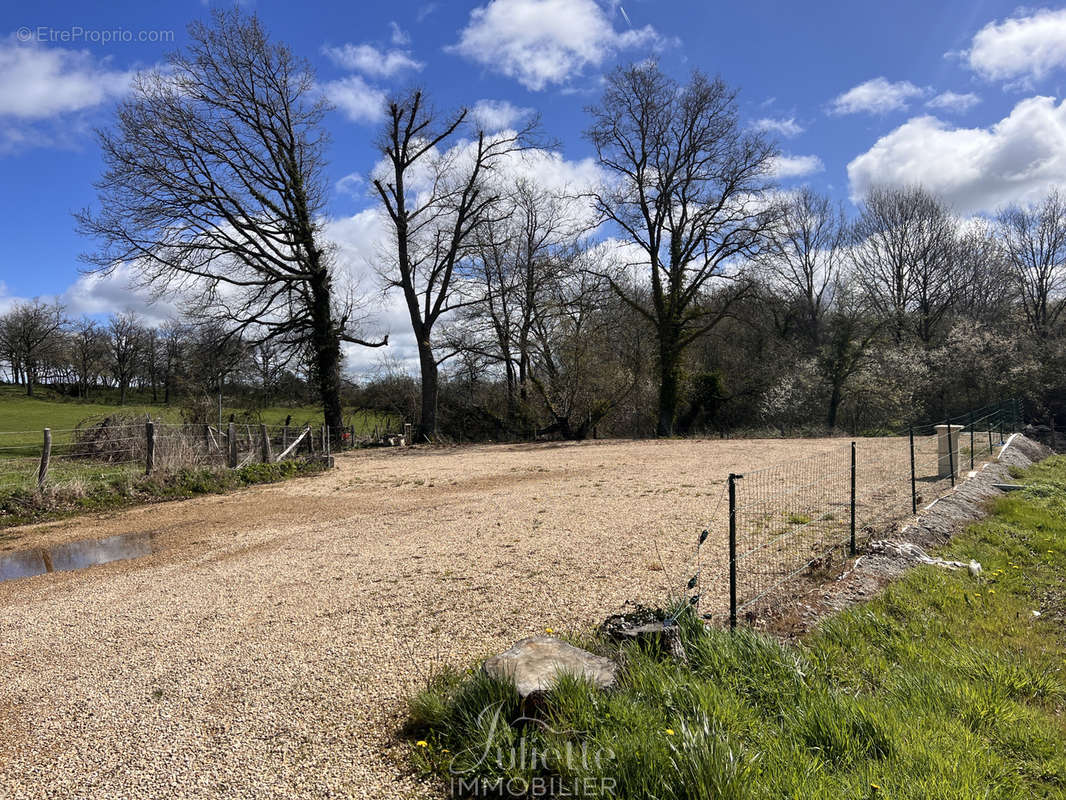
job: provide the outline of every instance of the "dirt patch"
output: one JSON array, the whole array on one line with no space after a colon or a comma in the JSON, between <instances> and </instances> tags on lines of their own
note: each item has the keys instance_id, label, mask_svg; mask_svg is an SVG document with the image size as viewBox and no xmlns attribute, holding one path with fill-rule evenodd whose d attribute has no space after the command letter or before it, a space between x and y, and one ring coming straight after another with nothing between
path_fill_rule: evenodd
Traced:
<instances>
[{"instance_id":1,"label":"dirt patch","mask_svg":"<svg viewBox=\"0 0 1066 800\"><path fill-rule=\"evenodd\" d=\"M658 606L670 591L680 591L692 567L696 538L703 528L712 530L703 563L723 564L726 540L724 482L729 474L842 446L839 439L602 442L377 450L337 456L335 471L239 492L13 529L1 546L17 550L152 531L153 553L145 558L0 583L0 797L412 797L432 794L408 773L404 745L393 737L407 696L442 662L460 666L548 628L587 629L630 600ZM707 588L707 603L724 603L725 584Z\"/></svg>"}]
</instances>

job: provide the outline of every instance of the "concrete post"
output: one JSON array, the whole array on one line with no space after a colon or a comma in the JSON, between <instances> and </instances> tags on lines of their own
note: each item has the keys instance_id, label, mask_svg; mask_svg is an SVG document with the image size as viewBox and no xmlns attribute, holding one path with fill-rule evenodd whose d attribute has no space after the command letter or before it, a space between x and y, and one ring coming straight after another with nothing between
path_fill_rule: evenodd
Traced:
<instances>
[{"instance_id":1,"label":"concrete post","mask_svg":"<svg viewBox=\"0 0 1066 800\"><path fill-rule=\"evenodd\" d=\"M960 445L959 434L964 426L952 424L935 425L938 445L938 476L942 478L952 477L953 471L957 476L960 466Z\"/></svg>"}]
</instances>

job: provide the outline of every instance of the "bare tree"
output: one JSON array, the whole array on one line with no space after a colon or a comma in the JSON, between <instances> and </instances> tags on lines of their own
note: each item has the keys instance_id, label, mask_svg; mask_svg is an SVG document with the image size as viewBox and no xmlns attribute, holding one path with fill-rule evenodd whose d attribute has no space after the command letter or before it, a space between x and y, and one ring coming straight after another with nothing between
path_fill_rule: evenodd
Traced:
<instances>
[{"instance_id":1,"label":"bare tree","mask_svg":"<svg viewBox=\"0 0 1066 800\"><path fill-rule=\"evenodd\" d=\"M55 354L60 345L60 336L65 325L62 306L35 299L29 302L19 303L0 319L0 348L6 355L12 367L13 378L18 382L20 375L25 383L27 396L33 397L42 364L46 359Z\"/></svg>"},{"instance_id":2,"label":"bare tree","mask_svg":"<svg viewBox=\"0 0 1066 800\"><path fill-rule=\"evenodd\" d=\"M1014 280L1020 293L1021 305L1033 336L1040 341L1047 341L1066 308L1066 199L1056 190L1052 190L1039 205L1031 209L1013 206L1000 213L997 222L997 230L1008 260Z\"/></svg>"},{"instance_id":3,"label":"bare tree","mask_svg":"<svg viewBox=\"0 0 1066 800\"><path fill-rule=\"evenodd\" d=\"M539 298L532 318L529 379L553 421L542 432L558 433L563 439L586 439L601 421L632 393L641 374L640 363L643 353L631 341L632 309L617 307L624 302L612 291L608 282L587 265L589 252L577 252L554 262L556 277L547 287L543 298Z\"/></svg>"},{"instance_id":4,"label":"bare tree","mask_svg":"<svg viewBox=\"0 0 1066 800\"><path fill-rule=\"evenodd\" d=\"M131 382L136 373L144 348L144 330L137 315L130 310L121 314L114 314L110 317L106 332L107 356L112 375L120 391L120 405L124 405Z\"/></svg>"},{"instance_id":5,"label":"bare tree","mask_svg":"<svg viewBox=\"0 0 1066 800\"><path fill-rule=\"evenodd\" d=\"M161 355L160 364L164 395L163 400L164 404L169 404L175 387L175 379L180 370L189 337L188 327L175 320L167 320L159 327L159 334L161 341Z\"/></svg>"},{"instance_id":6,"label":"bare tree","mask_svg":"<svg viewBox=\"0 0 1066 800\"><path fill-rule=\"evenodd\" d=\"M715 285L736 276L729 266L737 257L754 255L776 213L767 196L775 147L760 135L742 130L738 121L735 93L724 84L695 71L687 84L679 85L652 63L644 62L615 70L608 78L601 102L589 110L594 121L587 132L602 164L613 174L613 181L595 199L602 218L614 224L641 253L639 268L647 270L648 302L621 280L612 277L613 288L656 327L659 349L659 404L657 430L660 435L671 435L677 410L682 356L687 346L718 324L728 312L731 302L709 303L708 294Z\"/></svg>"},{"instance_id":7,"label":"bare tree","mask_svg":"<svg viewBox=\"0 0 1066 800\"><path fill-rule=\"evenodd\" d=\"M842 208L834 206L830 198L805 187L792 195L784 205L780 220L769 232L767 247L758 260L766 269L773 289L781 293L800 317L800 333L808 348L817 348L822 342L825 317L830 308L834 287L841 270L848 230L847 221Z\"/></svg>"},{"instance_id":8,"label":"bare tree","mask_svg":"<svg viewBox=\"0 0 1066 800\"><path fill-rule=\"evenodd\" d=\"M575 205L583 201L564 193L550 191L529 178L520 178L502 203L501 221L492 220L477 228L474 259L479 302L471 306L466 320L468 327L487 329L491 343L485 348L491 351L490 357L504 366L508 419L513 419L517 403L526 401L532 365L532 334L537 315L566 271L564 264L574 260L577 252L577 241L587 226Z\"/></svg>"},{"instance_id":9,"label":"bare tree","mask_svg":"<svg viewBox=\"0 0 1066 800\"><path fill-rule=\"evenodd\" d=\"M943 321L958 300L962 283L955 269L957 249L957 224L949 209L941 200L920 187L904 188L874 188L863 199L861 215L854 225L851 255L855 263L856 273L876 311L890 321L896 342L901 343L909 331L927 348L932 345Z\"/></svg>"},{"instance_id":10,"label":"bare tree","mask_svg":"<svg viewBox=\"0 0 1066 800\"><path fill-rule=\"evenodd\" d=\"M103 369L107 350L104 333L96 322L89 318L84 318L75 325L70 338L70 353L81 396L87 399L89 395L89 388Z\"/></svg>"},{"instance_id":11,"label":"bare tree","mask_svg":"<svg viewBox=\"0 0 1066 800\"><path fill-rule=\"evenodd\" d=\"M961 287L958 302L959 311L969 322L1000 326L1013 320L1019 305L1019 293L1010 263L1003 246L996 236L994 225L984 220L974 219L959 237L956 249L955 269L960 277Z\"/></svg>"},{"instance_id":12,"label":"bare tree","mask_svg":"<svg viewBox=\"0 0 1066 800\"><path fill-rule=\"evenodd\" d=\"M530 131L490 136L478 129L471 143L458 140L468 113L464 108L450 115L440 115L429 106L421 90L389 103L385 126L378 146L386 161L382 176L373 182L393 228L396 256L381 272L390 286L399 289L404 296L418 350L421 376L421 435L436 433L439 364L455 353L437 354L433 331L442 317L475 301L464 291L474 233L494 213L500 198L499 190L491 186L489 178L501 159L519 147Z\"/></svg>"},{"instance_id":13,"label":"bare tree","mask_svg":"<svg viewBox=\"0 0 1066 800\"><path fill-rule=\"evenodd\" d=\"M817 367L828 389L825 420L827 427L831 430L837 426L840 409L845 399L849 381L868 362L872 348L880 331L876 315L870 313L860 292L846 285L844 276L839 276L824 322L824 333L817 358Z\"/></svg>"},{"instance_id":14,"label":"bare tree","mask_svg":"<svg viewBox=\"0 0 1066 800\"><path fill-rule=\"evenodd\" d=\"M379 347L384 341L367 341L353 334L353 298L338 298L332 250L323 233L325 198L323 117L328 108L315 87L312 70L283 44L271 42L256 17L233 11L215 11L213 25L191 24L189 52L171 55L167 69L135 78L130 99L119 106L116 130L99 133L106 170L99 184L100 211L79 214L80 229L102 241L100 250L87 258L101 271L127 263L157 292L178 290L192 296L190 308L226 324L228 331L248 341L272 339L293 349L310 347L316 355L316 377L328 426L341 430L340 379L341 341Z\"/></svg>"}]
</instances>

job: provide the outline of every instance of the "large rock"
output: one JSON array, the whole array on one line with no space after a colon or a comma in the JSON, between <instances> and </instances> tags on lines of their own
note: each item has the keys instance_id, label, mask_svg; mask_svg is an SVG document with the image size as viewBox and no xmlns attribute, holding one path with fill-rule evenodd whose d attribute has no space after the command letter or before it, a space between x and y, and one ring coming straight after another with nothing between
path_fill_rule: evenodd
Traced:
<instances>
[{"instance_id":1,"label":"large rock","mask_svg":"<svg viewBox=\"0 0 1066 800\"><path fill-rule=\"evenodd\" d=\"M482 667L488 675L500 680L512 679L519 694L523 698L550 690L561 674L583 676L602 689L612 687L616 681L616 664L610 660L569 644L553 637L541 635L525 638L503 653L486 659Z\"/></svg>"}]
</instances>

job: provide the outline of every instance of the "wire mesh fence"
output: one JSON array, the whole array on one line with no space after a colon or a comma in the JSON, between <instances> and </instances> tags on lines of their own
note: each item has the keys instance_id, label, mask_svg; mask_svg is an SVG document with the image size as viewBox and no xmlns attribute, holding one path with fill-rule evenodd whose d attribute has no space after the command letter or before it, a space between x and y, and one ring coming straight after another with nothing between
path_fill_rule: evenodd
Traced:
<instances>
[{"instance_id":1,"label":"wire mesh fence","mask_svg":"<svg viewBox=\"0 0 1066 800\"><path fill-rule=\"evenodd\" d=\"M952 488L962 475L995 457L1021 422L1017 404L1013 401L936 423L914 426L885 437L856 439L797 460L729 476L727 484L729 511L728 613L731 627L737 624L738 615L770 602L801 576L814 580L825 576L866 543L879 528L918 512L920 508Z\"/></svg>"},{"instance_id":2,"label":"wire mesh fence","mask_svg":"<svg viewBox=\"0 0 1066 800\"><path fill-rule=\"evenodd\" d=\"M65 485L79 484L83 486L141 475L161 475L196 468L237 468L253 463L272 463L300 457L330 456L333 438L325 425L320 428L230 423L222 426L207 424L176 424L150 421L132 422L108 419L75 428L0 432L0 492L29 491Z\"/></svg>"}]
</instances>

